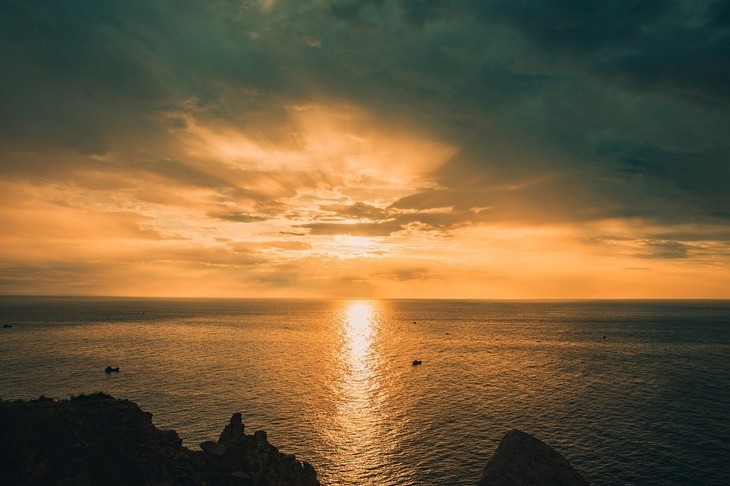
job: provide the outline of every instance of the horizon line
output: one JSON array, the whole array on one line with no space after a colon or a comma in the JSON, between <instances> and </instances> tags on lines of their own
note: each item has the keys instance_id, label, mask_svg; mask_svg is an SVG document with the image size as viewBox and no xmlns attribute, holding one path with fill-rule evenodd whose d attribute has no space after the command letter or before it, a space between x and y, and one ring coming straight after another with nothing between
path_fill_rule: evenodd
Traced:
<instances>
[{"instance_id":1,"label":"horizon line","mask_svg":"<svg viewBox=\"0 0 730 486\"><path fill-rule=\"evenodd\" d=\"M295 300L318 301L328 300L349 301L456 301L509 302L597 302L628 301L643 302L674 301L699 302L708 301L730 301L730 297L709 297L705 298L671 297L641 298L629 297L555 298L489 298L475 297L453 298L405 297L291 297L221 297L199 296L147 296L125 295L93 295L71 294L6 294L0 293L0 298L38 298L57 299L68 298L91 299L127 299L150 300L264 300Z\"/></svg>"}]
</instances>

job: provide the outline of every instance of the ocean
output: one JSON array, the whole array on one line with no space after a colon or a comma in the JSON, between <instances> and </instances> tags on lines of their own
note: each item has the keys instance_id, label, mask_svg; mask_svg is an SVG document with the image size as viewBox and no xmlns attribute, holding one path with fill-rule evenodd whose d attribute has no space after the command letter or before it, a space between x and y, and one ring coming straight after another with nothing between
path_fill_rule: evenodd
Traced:
<instances>
[{"instance_id":1,"label":"ocean","mask_svg":"<svg viewBox=\"0 0 730 486\"><path fill-rule=\"evenodd\" d=\"M264 428L272 444L313 464L324 484L422 485L475 484L503 434L514 427L533 434L558 450L595 485L632 484L730 484L730 301L473 301L402 300L210 300L0 297L0 324L12 324L12 328L0 328L0 397L6 399L67 396L102 391L134 401L151 414L157 427L176 429L188 447L195 448L204 440L215 440L233 412L242 412L248 434ZM107 365L120 366L120 373L105 374Z\"/></svg>"}]
</instances>

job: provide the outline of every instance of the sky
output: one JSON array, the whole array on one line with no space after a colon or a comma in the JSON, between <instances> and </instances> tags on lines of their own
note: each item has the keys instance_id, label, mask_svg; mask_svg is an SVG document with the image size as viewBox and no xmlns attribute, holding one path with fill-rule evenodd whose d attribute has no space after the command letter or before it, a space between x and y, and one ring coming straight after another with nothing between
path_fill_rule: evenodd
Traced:
<instances>
[{"instance_id":1,"label":"sky","mask_svg":"<svg viewBox=\"0 0 730 486\"><path fill-rule=\"evenodd\" d=\"M166 0L4 0L0 22L0 294L214 297L546 299L655 298L730 298L730 0L308 0L209 0L201 3Z\"/></svg>"}]
</instances>

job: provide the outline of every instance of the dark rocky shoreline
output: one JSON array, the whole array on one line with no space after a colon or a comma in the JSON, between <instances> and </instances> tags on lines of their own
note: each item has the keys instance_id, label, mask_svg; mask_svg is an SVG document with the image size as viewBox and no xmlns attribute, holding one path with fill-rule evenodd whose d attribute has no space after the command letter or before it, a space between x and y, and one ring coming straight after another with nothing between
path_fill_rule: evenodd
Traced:
<instances>
[{"instance_id":1,"label":"dark rocky shoreline","mask_svg":"<svg viewBox=\"0 0 730 486\"><path fill-rule=\"evenodd\" d=\"M268 442L265 432L260 431L246 436L240 414L235 414L217 442L219 454L186 449L175 430L158 430L152 423L152 414L143 411L133 402L114 398L101 392L57 401L44 398L31 401L0 401L0 476L5 484L197 484L225 485L229 484L319 486L313 466L279 450Z\"/></svg>"},{"instance_id":2,"label":"dark rocky shoreline","mask_svg":"<svg viewBox=\"0 0 730 486\"><path fill-rule=\"evenodd\" d=\"M307 486L320 484L314 469L308 462L298 460L292 455L282 453L268 441L264 430L247 436L240 413L234 414L217 441L205 441L198 452L185 448L175 430L158 430L152 423L152 414L142 411L134 402L114 398L104 393L82 395L65 400L54 400L42 397L31 401L0 401L0 474L3 484L139 484ZM479 484L487 486L541 484L546 485L584 485L588 483L559 453L529 434L514 430L506 434L484 470Z\"/></svg>"}]
</instances>

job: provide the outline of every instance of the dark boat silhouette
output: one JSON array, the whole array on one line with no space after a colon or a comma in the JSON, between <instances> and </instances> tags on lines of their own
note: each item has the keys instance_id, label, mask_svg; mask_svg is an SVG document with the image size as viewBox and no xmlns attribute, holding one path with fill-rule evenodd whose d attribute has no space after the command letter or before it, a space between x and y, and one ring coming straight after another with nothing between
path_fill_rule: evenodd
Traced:
<instances>
[{"instance_id":1,"label":"dark boat silhouette","mask_svg":"<svg viewBox=\"0 0 730 486\"><path fill-rule=\"evenodd\" d=\"M422 360L413 360L412 364L413 366L417 366L422 364Z\"/></svg>"},{"instance_id":2,"label":"dark boat silhouette","mask_svg":"<svg viewBox=\"0 0 730 486\"><path fill-rule=\"evenodd\" d=\"M109 374L113 372L119 372L119 367L114 367L108 366L105 368L105 372Z\"/></svg>"}]
</instances>

